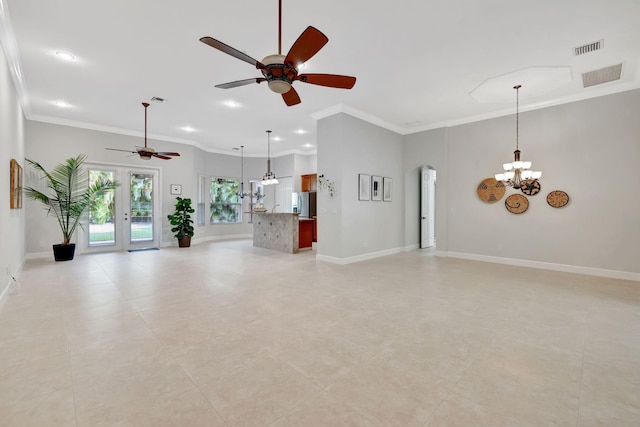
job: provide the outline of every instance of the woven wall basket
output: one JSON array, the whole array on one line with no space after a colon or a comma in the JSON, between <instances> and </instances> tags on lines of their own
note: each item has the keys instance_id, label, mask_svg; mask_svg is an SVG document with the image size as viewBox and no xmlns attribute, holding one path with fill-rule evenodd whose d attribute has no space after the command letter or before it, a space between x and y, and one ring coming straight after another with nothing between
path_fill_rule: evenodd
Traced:
<instances>
[{"instance_id":1,"label":"woven wall basket","mask_svg":"<svg viewBox=\"0 0 640 427\"><path fill-rule=\"evenodd\" d=\"M478 185L477 190L478 197L484 202L489 203L494 203L500 200L504 196L506 189L502 181L498 181L494 178L486 178Z\"/></svg>"},{"instance_id":2,"label":"woven wall basket","mask_svg":"<svg viewBox=\"0 0 640 427\"><path fill-rule=\"evenodd\" d=\"M515 214L520 214L524 212L528 209L529 204L528 200L524 195L518 194L512 194L506 198L505 202L505 206L508 211Z\"/></svg>"}]
</instances>

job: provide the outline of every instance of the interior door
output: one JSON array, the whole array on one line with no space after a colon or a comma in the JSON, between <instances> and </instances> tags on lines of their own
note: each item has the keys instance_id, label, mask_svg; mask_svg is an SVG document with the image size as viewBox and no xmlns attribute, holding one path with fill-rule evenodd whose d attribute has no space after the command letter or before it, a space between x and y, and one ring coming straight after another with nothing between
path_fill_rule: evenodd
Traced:
<instances>
[{"instance_id":1,"label":"interior door","mask_svg":"<svg viewBox=\"0 0 640 427\"><path fill-rule=\"evenodd\" d=\"M87 217L83 222L83 228L78 234L78 248L81 253L138 249L154 247L158 247L161 227L161 221L158 185L159 173L158 169L142 168L132 168L108 165L87 165L90 182L105 177L117 180L120 184L116 189L93 199Z\"/></svg>"},{"instance_id":2,"label":"interior door","mask_svg":"<svg viewBox=\"0 0 640 427\"><path fill-rule=\"evenodd\" d=\"M436 170L430 167L425 166L421 168L421 196L420 243L420 248L428 248L435 246L435 196Z\"/></svg>"}]
</instances>

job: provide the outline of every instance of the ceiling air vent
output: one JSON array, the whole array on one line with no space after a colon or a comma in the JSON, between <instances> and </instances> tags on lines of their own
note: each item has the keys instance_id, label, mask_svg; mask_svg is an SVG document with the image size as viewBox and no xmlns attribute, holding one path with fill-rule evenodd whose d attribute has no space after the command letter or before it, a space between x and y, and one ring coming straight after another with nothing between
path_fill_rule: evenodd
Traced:
<instances>
[{"instance_id":1,"label":"ceiling air vent","mask_svg":"<svg viewBox=\"0 0 640 427\"><path fill-rule=\"evenodd\" d=\"M151 98L152 103L153 102L160 103L165 103L166 101L166 99L154 96L154 97Z\"/></svg>"},{"instance_id":2,"label":"ceiling air vent","mask_svg":"<svg viewBox=\"0 0 640 427\"><path fill-rule=\"evenodd\" d=\"M583 83L583 87L588 87L601 84L612 81L621 79L622 63L615 65L591 71L582 74Z\"/></svg>"},{"instance_id":3,"label":"ceiling air vent","mask_svg":"<svg viewBox=\"0 0 640 427\"><path fill-rule=\"evenodd\" d=\"M580 46L574 48L574 55L577 56L592 52L603 48L603 40L599 40L599 41L594 42Z\"/></svg>"}]
</instances>

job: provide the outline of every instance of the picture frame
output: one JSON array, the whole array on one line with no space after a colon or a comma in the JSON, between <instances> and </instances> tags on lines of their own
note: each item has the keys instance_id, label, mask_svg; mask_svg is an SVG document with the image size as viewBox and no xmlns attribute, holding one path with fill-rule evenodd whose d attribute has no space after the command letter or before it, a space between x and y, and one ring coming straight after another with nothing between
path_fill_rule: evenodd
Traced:
<instances>
[{"instance_id":1,"label":"picture frame","mask_svg":"<svg viewBox=\"0 0 640 427\"><path fill-rule=\"evenodd\" d=\"M382 177L380 176L374 176L376 175L372 176L371 185L371 200L374 201L382 201L383 190L382 186L383 184Z\"/></svg>"},{"instance_id":2,"label":"picture frame","mask_svg":"<svg viewBox=\"0 0 640 427\"><path fill-rule=\"evenodd\" d=\"M371 176L367 174L359 174L358 189L359 193L358 194L358 199L362 201L366 201L370 200L371 180Z\"/></svg>"},{"instance_id":3,"label":"picture frame","mask_svg":"<svg viewBox=\"0 0 640 427\"><path fill-rule=\"evenodd\" d=\"M170 189L170 194L173 195L181 195L182 193L182 185L178 184L171 184Z\"/></svg>"},{"instance_id":4,"label":"picture frame","mask_svg":"<svg viewBox=\"0 0 640 427\"><path fill-rule=\"evenodd\" d=\"M10 209L22 209L22 168L19 163L14 159L10 159Z\"/></svg>"},{"instance_id":5,"label":"picture frame","mask_svg":"<svg viewBox=\"0 0 640 427\"><path fill-rule=\"evenodd\" d=\"M391 202L392 200L392 194L393 190L392 185L392 178L388 177L384 177L383 180L383 201L387 202Z\"/></svg>"}]
</instances>

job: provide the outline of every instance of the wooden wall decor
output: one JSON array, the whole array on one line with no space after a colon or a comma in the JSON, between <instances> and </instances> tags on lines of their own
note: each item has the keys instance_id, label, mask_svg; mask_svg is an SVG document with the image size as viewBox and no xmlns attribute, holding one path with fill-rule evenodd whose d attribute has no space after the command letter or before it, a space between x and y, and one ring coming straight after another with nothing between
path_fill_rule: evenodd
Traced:
<instances>
[{"instance_id":1,"label":"wooden wall decor","mask_svg":"<svg viewBox=\"0 0 640 427\"><path fill-rule=\"evenodd\" d=\"M19 164L15 159L10 159L10 209L18 209L22 208L22 168Z\"/></svg>"},{"instance_id":2,"label":"wooden wall decor","mask_svg":"<svg viewBox=\"0 0 640 427\"><path fill-rule=\"evenodd\" d=\"M528 199L524 196L520 194L512 194L506 198L505 202L505 206L508 211L515 214L520 214L525 212L528 208L529 204Z\"/></svg>"},{"instance_id":3,"label":"wooden wall decor","mask_svg":"<svg viewBox=\"0 0 640 427\"><path fill-rule=\"evenodd\" d=\"M500 200L504 196L506 189L502 181L498 181L494 178L486 178L478 185L477 190L478 197L484 202L489 203L494 203Z\"/></svg>"},{"instance_id":4,"label":"wooden wall decor","mask_svg":"<svg viewBox=\"0 0 640 427\"><path fill-rule=\"evenodd\" d=\"M568 204L569 200L569 196L566 192L558 190L550 192L547 196L546 200L549 205L555 208L560 208Z\"/></svg>"}]
</instances>

